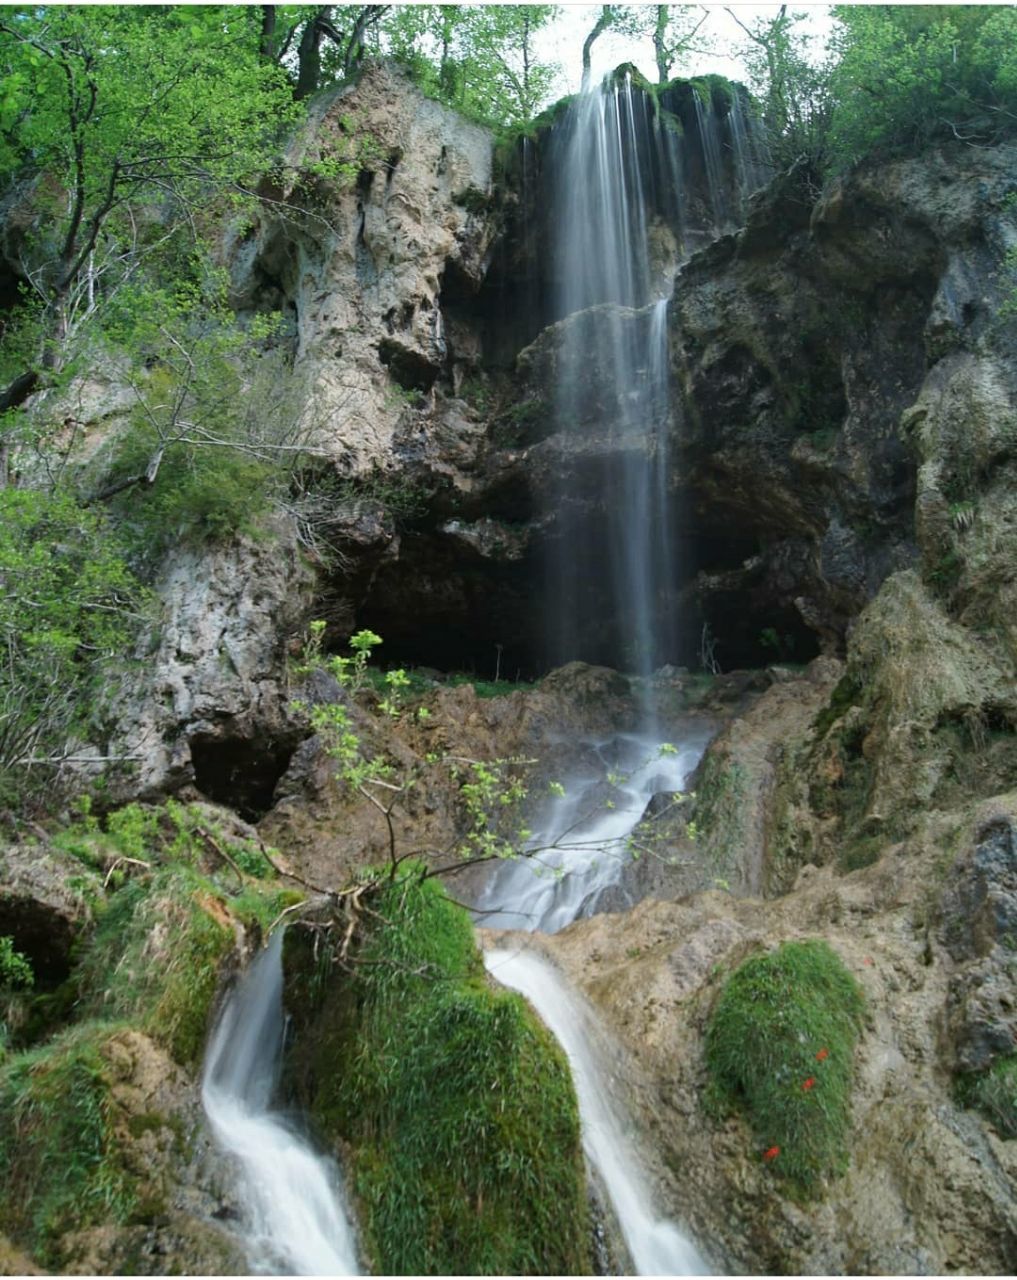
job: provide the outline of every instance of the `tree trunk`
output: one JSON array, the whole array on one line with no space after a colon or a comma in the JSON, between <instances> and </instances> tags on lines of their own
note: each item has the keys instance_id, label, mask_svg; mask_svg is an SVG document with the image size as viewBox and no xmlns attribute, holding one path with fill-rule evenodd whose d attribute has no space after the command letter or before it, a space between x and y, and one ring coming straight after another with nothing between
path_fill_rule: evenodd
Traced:
<instances>
[{"instance_id":1,"label":"tree trunk","mask_svg":"<svg viewBox=\"0 0 1017 1280\"><path fill-rule=\"evenodd\" d=\"M596 24L584 42L582 50L582 91L588 90L591 73L591 55L593 44L606 28L611 25L614 17L614 5L603 5L601 14Z\"/></svg>"},{"instance_id":2,"label":"tree trunk","mask_svg":"<svg viewBox=\"0 0 1017 1280\"><path fill-rule=\"evenodd\" d=\"M262 4L261 9L261 22L259 42L259 54L264 62L274 62L274 53L273 49L277 18L275 4Z\"/></svg>"},{"instance_id":3,"label":"tree trunk","mask_svg":"<svg viewBox=\"0 0 1017 1280\"><path fill-rule=\"evenodd\" d=\"M321 73L320 45L331 15L332 6L322 6L306 22L298 47L298 75L294 98L300 100L313 94L319 86Z\"/></svg>"},{"instance_id":4,"label":"tree trunk","mask_svg":"<svg viewBox=\"0 0 1017 1280\"><path fill-rule=\"evenodd\" d=\"M665 5L658 5L656 22L653 39L658 77L658 83L665 84L669 78L670 66L666 50L666 33L669 17L669 7Z\"/></svg>"}]
</instances>

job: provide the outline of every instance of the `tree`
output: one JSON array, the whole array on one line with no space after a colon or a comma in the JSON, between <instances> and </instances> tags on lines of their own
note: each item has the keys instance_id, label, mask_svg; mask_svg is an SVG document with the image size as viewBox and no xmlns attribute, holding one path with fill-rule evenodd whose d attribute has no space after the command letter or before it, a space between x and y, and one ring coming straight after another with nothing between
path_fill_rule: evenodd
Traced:
<instances>
[{"instance_id":1,"label":"tree","mask_svg":"<svg viewBox=\"0 0 1017 1280\"><path fill-rule=\"evenodd\" d=\"M139 610L145 594L127 566L124 555L103 514L82 509L67 492L46 493L8 488L0 490L0 806L23 806L44 786L52 794L53 781L75 751L75 743L88 738L103 686L104 663L123 653L142 618Z\"/></svg>"},{"instance_id":2,"label":"tree","mask_svg":"<svg viewBox=\"0 0 1017 1280\"><path fill-rule=\"evenodd\" d=\"M32 367L21 371L1 393L10 408L25 399L16 384L38 370L57 371L71 330L91 317L110 279L128 273L119 232L137 238L141 203L159 200L163 207L143 218L154 235L172 217L183 218L212 187L235 182L266 167L284 125L295 118L285 74L258 56L262 35L249 9L221 6L148 9L99 6L7 9L0 20L0 63L5 83L0 105L0 181L30 186L34 210L45 217L47 229L24 237L19 266L22 278L42 309L41 343Z\"/></svg>"},{"instance_id":3,"label":"tree","mask_svg":"<svg viewBox=\"0 0 1017 1280\"><path fill-rule=\"evenodd\" d=\"M588 88L591 76L592 49L594 44L606 30L617 22L621 6L611 5L603 5L599 16L593 27L585 38L582 49L582 87L584 91Z\"/></svg>"},{"instance_id":4,"label":"tree","mask_svg":"<svg viewBox=\"0 0 1017 1280\"><path fill-rule=\"evenodd\" d=\"M445 5L441 6L394 7L381 30L382 45L410 68L425 90L456 109L491 126L511 125L531 119L547 96L558 68L538 61L534 36L555 16L555 5Z\"/></svg>"},{"instance_id":5,"label":"tree","mask_svg":"<svg viewBox=\"0 0 1017 1280\"><path fill-rule=\"evenodd\" d=\"M849 6L835 7L838 28L832 44L838 59L830 77L834 100L832 143L839 164L852 163L873 150L889 152L920 147L937 138L958 140L978 146L993 141L1017 128L1017 13L1012 6Z\"/></svg>"},{"instance_id":6,"label":"tree","mask_svg":"<svg viewBox=\"0 0 1017 1280\"><path fill-rule=\"evenodd\" d=\"M761 18L752 26L747 25L732 8L727 11L746 35L747 42L743 50L753 89L761 103L763 120L773 161L781 169L803 160L815 175L821 174L826 165L830 106L828 67L810 59L800 25L805 15L789 12L785 4L774 18Z\"/></svg>"},{"instance_id":7,"label":"tree","mask_svg":"<svg viewBox=\"0 0 1017 1280\"><path fill-rule=\"evenodd\" d=\"M709 10L702 6L682 5L678 6L656 5L652 36L659 84L665 84L670 80L672 68L683 55L693 52L712 52L712 42L705 34L699 35L709 16Z\"/></svg>"}]
</instances>

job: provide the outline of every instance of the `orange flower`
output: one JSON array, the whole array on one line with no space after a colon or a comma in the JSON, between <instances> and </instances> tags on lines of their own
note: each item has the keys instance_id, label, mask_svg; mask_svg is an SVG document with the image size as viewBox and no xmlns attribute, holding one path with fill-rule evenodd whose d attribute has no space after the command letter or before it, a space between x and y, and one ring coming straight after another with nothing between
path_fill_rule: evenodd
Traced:
<instances>
[{"instance_id":1,"label":"orange flower","mask_svg":"<svg viewBox=\"0 0 1017 1280\"><path fill-rule=\"evenodd\" d=\"M829 1055L829 1050L824 1047L816 1054L816 1060L820 1062L824 1061Z\"/></svg>"},{"instance_id":2,"label":"orange flower","mask_svg":"<svg viewBox=\"0 0 1017 1280\"><path fill-rule=\"evenodd\" d=\"M775 1145L769 1148L763 1155L764 1161L772 1161L780 1154L780 1147Z\"/></svg>"},{"instance_id":3,"label":"orange flower","mask_svg":"<svg viewBox=\"0 0 1017 1280\"><path fill-rule=\"evenodd\" d=\"M802 1088L807 1091L812 1089L816 1082L814 1077L808 1077L804 1082Z\"/></svg>"}]
</instances>

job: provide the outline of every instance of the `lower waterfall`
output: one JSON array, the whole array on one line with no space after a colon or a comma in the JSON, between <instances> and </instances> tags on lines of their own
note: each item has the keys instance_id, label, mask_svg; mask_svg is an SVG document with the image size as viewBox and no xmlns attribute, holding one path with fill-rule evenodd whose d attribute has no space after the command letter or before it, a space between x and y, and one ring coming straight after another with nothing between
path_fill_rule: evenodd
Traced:
<instances>
[{"instance_id":1,"label":"lower waterfall","mask_svg":"<svg viewBox=\"0 0 1017 1280\"><path fill-rule=\"evenodd\" d=\"M597 746L597 755L605 770L628 766L624 778L613 775L615 790L625 799L608 808L591 803L604 776L576 779L552 808L539 841L560 841L536 866L526 858L497 865L480 900L483 926L554 932L596 909L598 896L619 883L629 853L625 842L655 792L680 790L700 760L710 733L705 729L689 734L677 749L661 754L661 743L648 735L619 735ZM569 1059L578 1100L586 1157L607 1196L637 1275L709 1275L707 1263L674 1223L654 1213L652 1193L629 1132L631 1128L624 1106L613 1097L608 1086L609 1074L594 1047L598 1033L593 1015L551 964L533 952L496 947L485 952L485 964L493 978L526 996L559 1042Z\"/></svg>"},{"instance_id":2,"label":"lower waterfall","mask_svg":"<svg viewBox=\"0 0 1017 1280\"><path fill-rule=\"evenodd\" d=\"M637 1275L708 1275L709 1269L694 1247L672 1222L653 1214L652 1197L627 1130L625 1115L606 1087L607 1074L593 1047L595 1030L584 1004L573 994L553 966L536 954L498 948L485 952L485 964L489 972L504 985L525 995L561 1044L569 1060L579 1106L586 1157L605 1189Z\"/></svg>"},{"instance_id":3,"label":"lower waterfall","mask_svg":"<svg viewBox=\"0 0 1017 1280\"><path fill-rule=\"evenodd\" d=\"M238 1186L244 1207L248 1259L254 1274L360 1275L353 1228L345 1206L337 1168L331 1160L314 1152L303 1138L270 1108L278 1079L284 1029L282 1002L282 930L278 931L229 997L210 1039L202 1081L202 1104L217 1144L234 1159L238 1170Z\"/></svg>"}]
</instances>

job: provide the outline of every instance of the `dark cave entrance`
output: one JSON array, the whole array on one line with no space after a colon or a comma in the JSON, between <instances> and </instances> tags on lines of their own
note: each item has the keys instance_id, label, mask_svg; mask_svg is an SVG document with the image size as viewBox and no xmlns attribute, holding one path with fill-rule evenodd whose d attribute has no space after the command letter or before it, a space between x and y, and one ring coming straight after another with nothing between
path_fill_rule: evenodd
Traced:
<instances>
[{"instance_id":1,"label":"dark cave entrance","mask_svg":"<svg viewBox=\"0 0 1017 1280\"><path fill-rule=\"evenodd\" d=\"M211 801L233 809L246 821L257 822L272 806L276 785L288 767L296 745L295 741L276 742L236 738L195 737L190 744L195 785L199 791Z\"/></svg>"}]
</instances>

